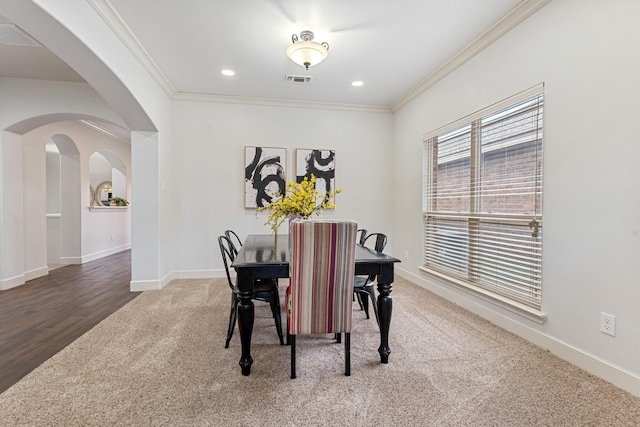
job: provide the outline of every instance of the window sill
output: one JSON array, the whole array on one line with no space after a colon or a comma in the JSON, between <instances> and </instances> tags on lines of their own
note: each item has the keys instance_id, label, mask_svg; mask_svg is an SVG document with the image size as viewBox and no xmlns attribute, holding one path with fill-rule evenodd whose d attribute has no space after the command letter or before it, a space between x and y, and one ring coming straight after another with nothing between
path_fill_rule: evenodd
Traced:
<instances>
[{"instance_id":1,"label":"window sill","mask_svg":"<svg viewBox=\"0 0 640 427\"><path fill-rule=\"evenodd\" d=\"M128 209L128 206L90 206L87 208L91 211L96 210L123 210Z\"/></svg>"},{"instance_id":2,"label":"window sill","mask_svg":"<svg viewBox=\"0 0 640 427\"><path fill-rule=\"evenodd\" d=\"M424 272L458 288L475 296L485 301L489 302L518 315L519 315L539 324L543 324L547 320L547 315L541 311L518 302L510 300L507 298L489 291L453 278L449 277L443 273L420 266L419 269Z\"/></svg>"}]
</instances>

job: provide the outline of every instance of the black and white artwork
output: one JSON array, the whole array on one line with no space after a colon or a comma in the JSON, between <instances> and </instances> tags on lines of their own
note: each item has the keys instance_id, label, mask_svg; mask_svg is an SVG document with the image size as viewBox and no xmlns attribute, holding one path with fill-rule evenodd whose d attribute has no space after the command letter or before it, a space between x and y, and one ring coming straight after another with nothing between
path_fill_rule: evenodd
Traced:
<instances>
[{"instance_id":1,"label":"black and white artwork","mask_svg":"<svg viewBox=\"0 0 640 427\"><path fill-rule=\"evenodd\" d=\"M335 150L309 149L296 149L296 182L301 183L306 176L310 179L313 174L316 178L316 185L319 195L323 196L329 192L335 190Z\"/></svg>"},{"instance_id":2,"label":"black and white artwork","mask_svg":"<svg viewBox=\"0 0 640 427\"><path fill-rule=\"evenodd\" d=\"M262 147L257 147L247 146L245 149L245 208L251 208L264 207L268 205L277 194L284 194L286 190L286 177L285 173L286 157L286 148Z\"/></svg>"}]
</instances>

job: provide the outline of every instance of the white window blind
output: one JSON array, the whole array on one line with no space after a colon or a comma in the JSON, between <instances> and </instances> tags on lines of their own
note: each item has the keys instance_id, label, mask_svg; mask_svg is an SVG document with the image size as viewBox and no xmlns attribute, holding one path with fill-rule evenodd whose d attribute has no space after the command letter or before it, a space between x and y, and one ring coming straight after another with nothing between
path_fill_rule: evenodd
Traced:
<instances>
[{"instance_id":1,"label":"white window blind","mask_svg":"<svg viewBox=\"0 0 640 427\"><path fill-rule=\"evenodd\" d=\"M476 115L470 121L426 138L424 148L424 269L490 292L537 309L541 307L542 205L543 93L529 93Z\"/></svg>"}]
</instances>

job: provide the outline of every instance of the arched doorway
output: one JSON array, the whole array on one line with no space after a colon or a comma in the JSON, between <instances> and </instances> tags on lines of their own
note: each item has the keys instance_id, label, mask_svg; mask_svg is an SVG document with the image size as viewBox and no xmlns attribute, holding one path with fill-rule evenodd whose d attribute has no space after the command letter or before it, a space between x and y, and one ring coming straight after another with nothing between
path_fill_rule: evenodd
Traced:
<instances>
[{"instance_id":1,"label":"arched doorway","mask_svg":"<svg viewBox=\"0 0 640 427\"><path fill-rule=\"evenodd\" d=\"M86 80L90 88L69 85L65 87L76 91L76 97L66 96L57 100L41 99L59 91L37 90L47 82L24 84L28 96L13 87L10 95L17 95L2 100L11 109L10 114L0 115L0 128L3 132L0 142L5 149L0 155L0 161L6 164L13 163L14 148L19 142L20 136L34 128L28 122L34 113L41 114L42 122L52 123L46 114L66 115L68 119L76 119L86 113L118 123L131 130L131 182L135 182L135 188L131 185L129 194L137 198L136 215L131 221L138 231L136 241L132 241L132 290L162 287L164 278L171 269L173 246L168 243L171 230L160 233L159 229L171 227L170 219L158 209L160 179L172 171L162 169L159 159L160 138L167 147L170 140L170 131L161 138L154 120L170 126L171 112L171 99L137 63L131 61L131 54L126 47L113 43L112 31L92 8L69 9L52 5L49 9L31 1L7 0L0 7L0 14L23 29L69 65ZM7 206L22 206L20 191L7 192L5 184L0 184L4 194L4 207L0 206L0 219L15 218L15 223L0 230L6 236L0 248L0 288L7 289L20 284L21 277L25 276L25 267L15 254L23 252L24 231L20 214ZM7 182L18 181L22 175L20 170L11 169ZM104 57L95 52L109 52L107 64ZM147 110L150 106L155 117L153 121ZM25 99L37 103L27 105ZM94 94L98 94L102 99L95 99ZM145 166L134 168L134 164Z\"/></svg>"},{"instance_id":2,"label":"arched doorway","mask_svg":"<svg viewBox=\"0 0 640 427\"><path fill-rule=\"evenodd\" d=\"M108 173L108 179L129 190L130 177L125 174L131 168L130 147L121 140L104 135L83 124L81 120L64 120L38 126L16 139L16 154L14 163L21 165L10 178L11 187L22 194L20 226L23 231L15 241L15 247L22 246L18 253L24 254L18 267L24 271L24 282L48 274L48 267L63 264L80 264L131 248L131 212L127 209L109 212L92 210L90 192L89 172L91 155L101 150L110 157L113 165L103 157ZM41 124L40 118L34 118L32 123ZM18 277L12 287L21 284Z\"/></svg>"}]
</instances>

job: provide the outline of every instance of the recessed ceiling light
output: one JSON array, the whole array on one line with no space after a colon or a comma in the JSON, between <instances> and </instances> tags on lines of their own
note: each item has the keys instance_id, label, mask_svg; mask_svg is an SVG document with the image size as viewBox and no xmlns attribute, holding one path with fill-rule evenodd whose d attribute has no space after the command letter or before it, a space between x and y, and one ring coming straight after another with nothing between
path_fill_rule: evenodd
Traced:
<instances>
[{"instance_id":1,"label":"recessed ceiling light","mask_svg":"<svg viewBox=\"0 0 640 427\"><path fill-rule=\"evenodd\" d=\"M234 76L235 74L236 73L232 70L228 69L224 69L220 72L224 75L227 76Z\"/></svg>"},{"instance_id":2,"label":"recessed ceiling light","mask_svg":"<svg viewBox=\"0 0 640 427\"><path fill-rule=\"evenodd\" d=\"M362 81L353 81L352 84L352 86L357 87L363 86L364 82Z\"/></svg>"}]
</instances>

